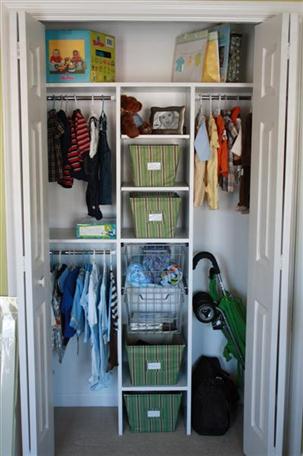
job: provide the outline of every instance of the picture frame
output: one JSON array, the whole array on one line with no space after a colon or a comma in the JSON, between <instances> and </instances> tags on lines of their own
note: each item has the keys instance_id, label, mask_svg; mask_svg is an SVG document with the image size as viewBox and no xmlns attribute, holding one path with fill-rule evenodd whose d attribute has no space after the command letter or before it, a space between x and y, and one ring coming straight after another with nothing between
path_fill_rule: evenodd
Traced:
<instances>
[{"instance_id":1,"label":"picture frame","mask_svg":"<svg viewBox=\"0 0 303 456\"><path fill-rule=\"evenodd\" d=\"M184 130L184 126L185 106L169 106L167 107L151 107L150 122L152 129L152 134L183 134Z\"/></svg>"}]
</instances>

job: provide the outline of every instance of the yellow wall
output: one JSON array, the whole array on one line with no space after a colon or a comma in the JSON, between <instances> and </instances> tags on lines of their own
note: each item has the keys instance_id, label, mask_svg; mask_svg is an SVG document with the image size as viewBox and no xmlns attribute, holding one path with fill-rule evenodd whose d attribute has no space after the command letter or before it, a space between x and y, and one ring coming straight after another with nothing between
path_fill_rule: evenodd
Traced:
<instances>
[{"instance_id":1,"label":"yellow wall","mask_svg":"<svg viewBox=\"0 0 303 456\"><path fill-rule=\"evenodd\" d=\"M5 217L5 204L4 181L4 161L3 138L3 122L2 99L2 93L1 74L0 70L0 133L0 295L7 295L7 271L6 248L6 240Z\"/></svg>"}]
</instances>

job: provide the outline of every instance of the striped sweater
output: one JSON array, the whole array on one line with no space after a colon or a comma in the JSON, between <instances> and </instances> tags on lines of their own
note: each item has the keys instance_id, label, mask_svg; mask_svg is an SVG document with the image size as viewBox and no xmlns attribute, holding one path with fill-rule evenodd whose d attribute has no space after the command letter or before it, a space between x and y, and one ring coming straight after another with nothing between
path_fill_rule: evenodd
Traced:
<instances>
[{"instance_id":1,"label":"striped sweater","mask_svg":"<svg viewBox=\"0 0 303 456\"><path fill-rule=\"evenodd\" d=\"M82 167L83 161L85 157L89 152L90 148L90 143L88 127L85 119L80 110L75 110L73 113L72 118L69 119L70 123L71 140L71 144L68 151L68 164L73 175L82 172Z\"/></svg>"}]
</instances>

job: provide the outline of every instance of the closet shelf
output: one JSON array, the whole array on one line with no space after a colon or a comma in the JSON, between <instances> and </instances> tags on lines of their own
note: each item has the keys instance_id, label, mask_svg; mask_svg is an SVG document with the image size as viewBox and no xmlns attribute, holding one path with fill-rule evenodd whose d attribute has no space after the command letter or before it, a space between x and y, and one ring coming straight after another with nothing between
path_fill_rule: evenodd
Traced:
<instances>
[{"instance_id":1,"label":"closet shelf","mask_svg":"<svg viewBox=\"0 0 303 456\"><path fill-rule=\"evenodd\" d=\"M122 391L144 392L145 391L186 391L188 388L187 383L186 372L182 371L177 384L173 385L146 385L138 386L132 385L129 373L129 369L127 363L123 363L123 378Z\"/></svg>"},{"instance_id":2,"label":"closet shelf","mask_svg":"<svg viewBox=\"0 0 303 456\"><path fill-rule=\"evenodd\" d=\"M176 183L176 185L175 186L165 187L142 187L134 186L129 183L123 183L121 188L122 192L170 192L185 191L189 191L189 186L186 182L182 182L180 183Z\"/></svg>"},{"instance_id":3,"label":"closet shelf","mask_svg":"<svg viewBox=\"0 0 303 456\"><path fill-rule=\"evenodd\" d=\"M189 241L188 235L187 232L183 229L177 228L176 231L176 236L173 238L137 238L136 239L134 230L131 228L123 228L122 231L121 241L125 243L181 243L188 243Z\"/></svg>"},{"instance_id":4,"label":"closet shelf","mask_svg":"<svg viewBox=\"0 0 303 456\"><path fill-rule=\"evenodd\" d=\"M57 243L88 244L86 243L93 244L100 244L115 243L117 239L97 239L93 238L87 239L82 239L76 238L75 230L67 228L54 228L50 230L50 234L49 243L53 244Z\"/></svg>"},{"instance_id":5,"label":"closet shelf","mask_svg":"<svg viewBox=\"0 0 303 456\"><path fill-rule=\"evenodd\" d=\"M78 82L76 83L46 83L46 88L50 89L55 88L112 88L121 87L122 89L133 88L189 88L193 87L196 88L229 89L248 89L253 88L253 82L225 83L215 83L193 82L124 82L99 82L92 82L82 83Z\"/></svg>"},{"instance_id":6,"label":"closet shelf","mask_svg":"<svg viewBox=\"0 0 303 456\"><path fill-rule=\"evenodd\" d=\"M153 134L151 135L142 135L138 136L135 138L131 138L126 135L121 135L121 139L124 140L134 142L138 141L151 140L159 140L176 139L180 139L185 140L190 139L190 135L189 134L185 134L181 135L182 134L161 135Z\"/></svg>"}]
</instances>

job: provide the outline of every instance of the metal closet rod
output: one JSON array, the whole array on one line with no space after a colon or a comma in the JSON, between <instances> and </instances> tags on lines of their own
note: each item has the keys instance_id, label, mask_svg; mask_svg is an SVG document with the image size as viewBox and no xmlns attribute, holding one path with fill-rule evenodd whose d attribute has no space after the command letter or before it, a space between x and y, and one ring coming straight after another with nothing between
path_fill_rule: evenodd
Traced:
<instances>
[{"instance_id":1,"label":"metal closet rod","mask_svg":"<svg viewBox=\"0 0 303 456\"><path fill-rule=\"evenodd\" d=\"M91 100L114 101L116 96L106 95L56 95L47 95L47 101L78 101Z\"/></svg>"},{"instance_id":2,"label":"metal closet rod","mask_svg":"<svg viewBox=\"0 0 303 456\"><path fill-rule=\"evenodd\" d=\"M117 254L115 250L107 249L102 249L78 250L67 249L69 250L62 249L64 250L50 250L49 253L51 255L102 255L100 254L105 255L104 254L108 255L112 254L113 255Z\"/></svg>"},{"instance_id":3,"label":"metal closet rod","mask_svg":"<svg viewBox=\"0 0 303 456\"><path fill-rule=\"evenodd\" d=\"M251 100L252 96L251 94L229 94L231 95L223 94L214 94L208 93L210 94L202 94L197 96L196 100L209 100L210 98L213 100L220 100L221 97L221 101L230 100Z\"/></svg>"}]
</instances>

